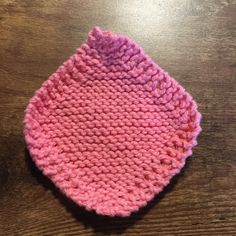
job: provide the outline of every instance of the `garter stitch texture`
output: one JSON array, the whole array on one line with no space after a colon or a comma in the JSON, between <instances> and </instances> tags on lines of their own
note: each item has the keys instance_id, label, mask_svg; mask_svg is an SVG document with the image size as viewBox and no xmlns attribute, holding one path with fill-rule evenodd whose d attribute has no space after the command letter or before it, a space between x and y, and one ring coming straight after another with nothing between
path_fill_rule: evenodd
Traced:
<instances>
[{"instance_id":1,"label":"garter stitch texture","mask_svg":"<svg viewBox=\"0 0 236 236\"><path fill-rule=\"evenodd\" d=\"M150 200L166 186L172 177L179 172L184 165L186 158L192 154L192 148L197 144L196 139L201 130L200 125L201 116L193 99L172 77L151 60L137 44L124 36L101 30L96 26L89 34L86 42L47 80L31 99L25 111L24 126L24 133L27 146L34 161L38 167L65 194L80 206L84 206L88 210L94 210L99 214L113 216L127 216L136 211Z\"/></svg>"}]
</instances>

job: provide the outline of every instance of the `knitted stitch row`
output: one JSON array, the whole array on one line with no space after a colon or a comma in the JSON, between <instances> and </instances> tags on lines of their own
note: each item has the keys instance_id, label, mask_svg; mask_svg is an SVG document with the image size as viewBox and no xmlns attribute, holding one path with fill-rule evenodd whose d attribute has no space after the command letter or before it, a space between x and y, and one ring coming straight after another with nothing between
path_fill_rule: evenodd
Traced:
<instances>
[{"instance_id":1,"label":"knitted stitch row","mask_svg":"<svg viewBox=\"0 0 236 236\"><path fill-rule=\"evenodd\" d=\"M125 36L103 31L96 26L89 34L86 42L47 80L31 99L25 111L24 126L24 133L27 146L34 161L40 170L67 196L80 206L84 206L88 210L94 210L99 214L113 216L127 216L136 211L150 200L168 184L171 178L179 172L184 165L186 158L192 154L192 148L197 144L196 139L201 130L200 125L201 114L197 111L197 106L190 94L167 73L151 60L137 44Z\"/></svg>"}]
</instances>

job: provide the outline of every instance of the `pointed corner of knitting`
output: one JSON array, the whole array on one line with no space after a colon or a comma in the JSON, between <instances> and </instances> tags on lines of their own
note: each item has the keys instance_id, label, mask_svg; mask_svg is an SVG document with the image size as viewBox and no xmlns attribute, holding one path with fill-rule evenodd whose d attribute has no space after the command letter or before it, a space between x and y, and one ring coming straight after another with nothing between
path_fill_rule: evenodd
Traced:
<instances>
[{"instance_id":1,"label":"pointed corner of knitting","mask_svg":"<svg viewBox=\"0 0 236 236\"><path fill-rule=\"evenodd\" d=\"M90 35L97 36L101 36L102 35L102 31L100 27L98 26L94 26L89 33L89 35L92 34Z\"/></svg>"},{"instance_id":2,"label":"pointed corner of knitting","mask_svg":"<svg viewBox=\"0 0 236 236\"><path fill-rule=\"evenodd\" d=\"M88 36L87 43L94 46L97 44L95 43L104 44L104 46L107 46L107 44L115 39L115 34L110 31L106 31L102 30L99 26L94 26L88 34Z\"/></svg>"}]
</instances>

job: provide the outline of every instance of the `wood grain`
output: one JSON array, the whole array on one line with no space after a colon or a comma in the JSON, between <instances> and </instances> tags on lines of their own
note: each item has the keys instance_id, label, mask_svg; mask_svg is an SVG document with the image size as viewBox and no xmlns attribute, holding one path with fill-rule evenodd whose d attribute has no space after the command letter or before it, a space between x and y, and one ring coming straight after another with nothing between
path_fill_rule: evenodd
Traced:
<instances>
[{"instance_id":1,"label":"wood grain","mask_svg":"<svg viewBox=\"0 0 236 236\"><path fill-rule=\"evenodd\" d=\"M0 0L0 158L0 235L156 235L198 236L211 235L236 235L236 80L236 0L211 0L207 1L181 0L155 1L121 0L117 1L101 0L96 1L68 0L61 1L51 0L34 1L28 0ZM199 143L181 174L175 177L162 193L140 211L128 218L112 218L102 217L78 207L60 193L47 178L42 175L33 164L26 149L22 132L23 113L29 99L52 72L75 51L87 37L87 33L94 25L127 35L139 43L150 56L182 84L193 96L199 105L199 109L203 116L202 125L203 131L199 138Z\"/></svg>"}]
</instances>

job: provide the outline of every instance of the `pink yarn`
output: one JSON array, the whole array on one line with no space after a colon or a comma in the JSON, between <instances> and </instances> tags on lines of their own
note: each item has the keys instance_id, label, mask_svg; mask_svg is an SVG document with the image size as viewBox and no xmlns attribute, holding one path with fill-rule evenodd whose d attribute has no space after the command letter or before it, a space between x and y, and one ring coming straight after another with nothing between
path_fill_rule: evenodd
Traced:
<instances>
[{"instance_id":1,"label":"pink yarn","mask_svg":"<svg viewBox=\"0 0 236 236\"><path fill-rule=\"evenodd\" d=\"M193 99L173 78L150 59L136 43L124 36L101 30L96 26L89 34L87 41L53 74L49 78L35 94L25 110L24 127L25 140L31 155L37 166L46 176L50 178L59 189L76 203L88 210L94 210L99 214L113 216L127 216L136 211L150 200L166 186L172 177L179 172L184 165L186 158L192 154L192 148L197 144L196 139L201 130L200 125L201 116Z\"/></svg>"}]
</instances>

